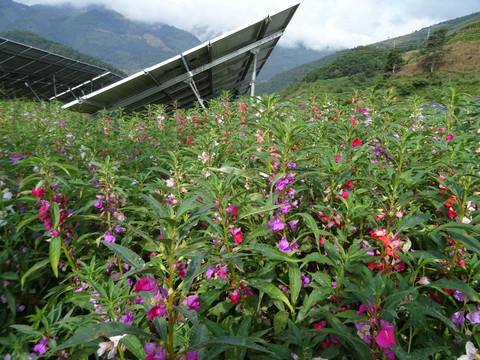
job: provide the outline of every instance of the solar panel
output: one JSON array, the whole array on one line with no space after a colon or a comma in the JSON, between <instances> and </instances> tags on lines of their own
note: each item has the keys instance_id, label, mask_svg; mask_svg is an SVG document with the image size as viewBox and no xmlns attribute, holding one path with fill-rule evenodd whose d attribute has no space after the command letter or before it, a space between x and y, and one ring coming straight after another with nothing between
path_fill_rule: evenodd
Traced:
<instances>
[{"instance_id":1,"label":"solar panel","mask_svg":"<svg viewBox=\"0 0 480 360\"><path fill-rule=\"evenodd\" d=\"M4 38L0 36L0 84L6 96L36 98L40 100L48 100L57 99L64 102L69 102L76 98L118 81L122 78L105 69L30 46Z\"/></svg>"},{"instance_id":2,"label":"solar panel","mask_svg":"<svg viewBox=\"0 0 480 360\"><path fill-rule=\"evenodd\" d=\"M62 107L88 113L94 113L103 109L111 110L122 107L126 112L137 111L149 104L170 104L175 101L182 107L191 107L197 100L203 107L203 101L216 97L223 90L229 90L234 95L243 95L250 89L253 95L255 79L282 35L299 5L299 3L262 20L233 31L189 50L168 60L146 69L99 90L81 97Z\"/></svg>"}]
</instances>

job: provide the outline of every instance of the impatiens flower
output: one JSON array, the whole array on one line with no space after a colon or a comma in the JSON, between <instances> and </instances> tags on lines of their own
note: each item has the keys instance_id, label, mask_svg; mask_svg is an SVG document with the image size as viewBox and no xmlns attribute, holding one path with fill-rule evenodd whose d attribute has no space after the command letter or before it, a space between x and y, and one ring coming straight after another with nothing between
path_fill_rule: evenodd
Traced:
<instances>
[{"instance_id":1,"label":"impatiens flower","mask_svg":"<svg viewBox=\"0 0 480 360\"><path fill-rule=\"evenodd\" d=\"M237 304L239 302L240 298L240 293L239 289L235 289L230 295L230 298L233 303Z\"/></svg>"},{"instance_id":2,"label":"impatiens flower","mask_svg":"<svg viewBox=\"0 0 480 360\"><path fill-rule=\"evenodd\" d=\"M147 313L147 317L151 320L154 321L152 320L156 317L163 317L166 313L167 315L167 308L165 304L160 304L152 307Z\"/></svg>"},{"instance_id":3,"label":"impatiens flower","mask_svg":"<svg viewBox=\"0 0 480 360\"><path fill-rule=\"evenodd\" d=\"M107 242L111 243L115 243L115 237L110 231L106 231L104 235L104 241Z\"/></svg>"},{"instance_id":4,"label":"impatiens flower","mask_svg":"<svg viewBox=\"0 0 480 360\"><path fill-rule=\"evenodd\" d=\"M36 352L38 352L39 355L42 355L46 353L46 345L48 344L49 340L49 338L45 336L43 336L42 340L40 340L38 344L35 345L33 350Z\"/></svg>"},{"instance_id":5,"label":"impatiens flower","mask_svg":"<svg viewBox=\"0 0 480 360\"><path fill-rule=\"evenodd\" d=\"M465 320L465 316L463 311L459 311L455 313L454 312L451 316L450 314L450 319L456 326L461 327L463 326Z\"/></svg>"},{"instance_id":6,"label":"impatiens flower","mask_svg":"<svg viewBox=\"0 0 480 360\"><path fill-rule=\"evenodd\" d=\"M285 225L282 221L280 216L278 215L274 215L274 219L269 221L268 220L268 225L275 231L280 231L284 229Z\"/></svg>"},{"instance_id":7,"label":"impatiens flower","mask_svg":"<svg viewBox=\"0 0 480 360\"><path fill-rule=\"evenodd\" d=\"M176 359L178 360L198 360L198 354L195 352L189 352Z\"/></svg>"},{"instance_id":8,"label":"impatiens flower","mask_svg":"<svg viewBox=\"0 0 480 360\"><path fill-rule=\"evenodd\" d=\"M121 321L125 324L130 325L133 321L133 313L132 311L128 311L123 315L121 317Z\"/></svg>"},{"instance_id":9,"label":"impatiens flower","mask_svg":"<svg viewBox=\"0 0 480 360\"><path fill-rule=\"evenodd\" d=\"M453 139L454 138L454 134L450 133L448 134L447 134L445 138L447 142L448 141L449 141Z\"/></svg>"},{"instance_id":10,"label":"impatiens flower","mask_svg":"<svg viewBox=\"0 0 480 360\"><path fill-rule=\"evenodd\" d=\"M116 353L117 353L117 347L120 340L127 335L123 334L125 335L114 336L110 337L110 341L105 342L101 342L99 345L99 349L97 351L97 355L99 356L103 356L108 349L107 359L112 359L114 358Z\"/></svg>"},{"instance_id":11,"label":"impatiens flower","mask_svg":"<svg viewBox=\"0 0 480 360\"><path fill-rule=\"evenodd\" d=\"M145 352L147 355L145 359L146 360L166 360L167 356L167 354L165 350L158 344L153 342L147 342L149 343L145 343L144 348Z\"/></svg>"},{"instance_id":12,"label":"impatiens flower","mask_svg":"<svg viewBox=\"0 0 480 360\"><path fill-rule=\"evenodd\" d=\"M145 277L147 278L139 279L135 285L135 289L132 291L135 292L146 291L154 293L158 290L157 283L156 279L149 277Z\"/></svg>"},{"instance_id":13,"label":"impatiens flower","mask_svg":"<svg viewBox=\"0 0 480 360\"><path fill-rule=\"evenodd\" d=\"M97 209L101 209L103 207L103 203L102 200L98 200L98 201L94 203L94 207L99 208Z\"/></svg>"},{"instance_id":14,"label":"impatiens flower","mask_svg":"<svg viewBox=\"0 0 480 360\"><path fill-rule=\"evenodd\" d=\"M352 142L352 147L354 147L361 146L362 144L362 143L358 138L356 139Z\"/></svg>"},{"instance_id":15,"label":"impatiens flower","mask_svg":"<svg viewBox=\"0 0 480 360\"><path fill-rule=\"evenodd\" d=\"M181 304L187 306L189 309L189 311L200 311L200 306L199 308L200 303L197 301L198 297L198 295L190 295L192 296L188 296Z\"/></svg>"},{"instance_id":16,"label":"impatiens flower","mask_svg":"<svg viewBox=\"0 0 480 360\"><path fill-rule=\"evenodd\" d=\"M394 338L394 330L393 325L386 321L382 319L380 319L381 330L378 331L376 339L376 343L381 347L383 348L387 348L391 346L392 345L396 345L396 342Z\"/></svg>"},{"instance_id":17,"label":"impatiens flower","mask_svg":"<svg viewBox=\"0 0 480 360\"><path fill-rule=\"evenodd\" d=\"M480 354L478 350L477 350L472 342L468 341L466 344L466 355L463 355L457 358L457 360L477 360L480 358Z\"/></svg>"},{"instance_id":18,"label":"impatiens flower","mask_svg":"<svg viewBox=\"0 0 480 360\"><path fill-rule=\"evenodd\" d=\"M241 243L243 239L241 231L241 228L236 228L231 230L230 230L232 234L234 237L234 241L236 245L240 244Z\"/></svg>"},{"instance_id":19,"label":"impatiens flower","mask_svg":"<svg viewBox=\"0 0 480 360\"><path fill-rule=\"evenodd\" d=\"M290 244L285 236L283 236L278 245L279 250L287 254L299 248L298 244L297 244L295 239L294 238Z\"/></svg>"},{"instance_id":20,"label":"impatiens flower","mask_svg":"<svg viewBox=\"0 0 480 360\"><path fill-rule=\"evenodd\" d=\"M306 286L307 286L310 281L310 279L302 273L301 276L302 288Z\"/></svg>"},{"instance_id":21,"label":"impatiens flower","mask_svg":"<svg viewBox=\"0 0 480 360\"><path fill-rule=\"evenodd\" d=\"M230 212L233 214L233 219L235 220L237 216L238 210L238 209L235 205L232 205L228 206L225 210L225 211Z\"/></svg>"},{"instance_id":22,"label":"impatiens flower","mask_svg":"<svg viewBox=\"0 0 480 360\"><path fill-rule=\"evenodd\" d=\"M44 190L45 190L44 186L41 186L41 187L37 189L35 188L32 189L32 194L36 197L40 197L44 194Z\"/></svg>"}]
</instances>

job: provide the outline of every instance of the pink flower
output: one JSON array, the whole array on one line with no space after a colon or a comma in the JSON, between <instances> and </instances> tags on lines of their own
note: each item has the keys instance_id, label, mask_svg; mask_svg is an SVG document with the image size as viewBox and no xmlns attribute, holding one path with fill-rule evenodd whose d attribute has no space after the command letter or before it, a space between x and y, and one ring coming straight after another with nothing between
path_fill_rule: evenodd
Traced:
<instances>
[{"instance_id":1,"label":"pink flower","mask_svg":"<svg viewBox=\"0 0 480 360\"><path fill-rule=\"evenodd\" d=\"M279 231L283 230L285 226L281 219L281 217L277 215L274 215L274 220L268 221L268 225L275 231Z\"/></svg>"},{"instance_id":2,"label":"pink flower","mask_svg":"<svg viewBox=\"0 0 480 360\"><path fill-rule=\"evenodd\" d=\"M37 189L35 188L32 189L32 194L36 197L40 197L44 194L44 190L45 190L44 186L41 186L41 187Z\"/></svg>"},{"instance_id":3,"label":"pink flower","mask_svg":"<svg viewBox=\"0 0 480 360\"><path fill-rule=\"evenodd\" d=\"M241 228L234 228L236 229L232 229L231 232L234 237L234 241L236 245L240 244L243 240L242 234L241 232Z\"/></svg>"},{"instance_id":4,"label":"pink flower","mask_svg":"<svg viewBox=\"0 0 480 360\"><path fill-rule=\"evenodd\" d=\"M396 345L396 342L394 338L394 330L393 325L386 321L382 319L380 319L381 330L378 331L376 339L376 343L381 347L383 348L387 348L391 346L392 345Z\"/></svg>"},{"instance_id":5,"label":"pink flower","mask_svg":"<svg viewBox=\"0 0 480 360\"><path fill-rule=\"evenodd\" d=\"M151 308L147 313L147 317L151 320L154 321L152 320L156 317L163 317L167 312L167 308L165 304L159 304L161 305L156 305Z\"/></svg>"},{"instance_id":6,"label":"pink flower","mask_svg":"<svg viewBox=\"0 0 480 360\"><path fill-rule=\"evenodd\" d=\"M40 340L38 344L35 345L33 350L37 352L38 352L39 355L42 355L46 353L46 345L47 345L49 341L48 337L44 336L43 336L42 340Z\"/></svg>"},{"instance_id":7,"label":"pink flower","mask_svg":"<svg viewBox=\"0 0 480 360\"><path fill-rule=\"evenodd\" d=\"M352 143L352 147L354 147L361 146L362 144L362 143L357 137Z\"/></svg>"},{"instance_id":8,"label":"pink flower","mask_svg":"<svg viewBox=\"0 0 480 360\"><path fill-rule=\"evenodd\" d=\"M225 209L227 212L231 212L233 215L233 219L235 220L237 216L238 209L235 205L231 205L229 206Z\"/></svg>"},{"instance_id":9,"label":"pink flower","mask_svg":"<svg viewBox=\"0 0 480 360\"><path fill-rule=\"evenodd\" d=\"M447 142L448 141L449 141L453 139L454 138L454 134L450 133L448 134L447 134L445 138Z\"/></svg>"},{"instance_id":10,"label":"pink flower","mask_svg":"<svg viewBox=\"0 0 480 360\"><path fill-rule=\"evenodd\" d=\"M236 305L239 302L240 298L240 294L239 289L235 289L230 296L231 301L235 303Z\"/></svg>"},{"instance_id":11,"label":"pink flower","mask_svg":"<svg viewBox=\"0 0 480 360\"><path fill-rule=\"evenodd\" d=\"M135 285L135 289L133 290L134 294L135 292L146 291L154 293L158 290L157 283L155 279L150 277L145 277L147 278L139 279Z\"/></svg>"},{"instance_id":12,"label":"pink flower","mask_svg":"<svg viewBox=\"0 0 480 360\"><path fill-rule=\"evenodd\" d=\"M114 243L116 239L115 240L115 236L109 231L106 231L104 235L104 240L105 242Z\"/></svg>"},{"instance_id":13,"label":"pink flower","mask_svg":"<svg viewBox=\"0 0 480 360\"><path fill-rule=\"evenodd\" d=\"M189 352L185 354L178 358L178 360L198 360L198 354L195 352Z\"/></svg>"}]
</instances>

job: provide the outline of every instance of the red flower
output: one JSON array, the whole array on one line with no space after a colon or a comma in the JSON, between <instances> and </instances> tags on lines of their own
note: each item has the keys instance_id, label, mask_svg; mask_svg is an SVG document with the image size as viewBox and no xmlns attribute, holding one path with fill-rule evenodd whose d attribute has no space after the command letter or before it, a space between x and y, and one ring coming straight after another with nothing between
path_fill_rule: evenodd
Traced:
<instances>
[{"instance_id":1,"label":"red flower","mask_svg":"<svg viewBox=\"0 0 480 360\"><path fill-rule=\"evenodd\" d=\"M240 296L239 289L235 289L230 296L231 301L236 304L239 302L240 298Z\"/></svg>"},{"instance_id":2,"label":"red flower","mask_svg":"<svg viewBox=\"0 0 480 360\"><path fill-rule=\"evenodd\" d=\"M35 188L32 189L32 194L36 197L40 197L44 194L44 190L45 190L44 186L41 186L41 187L37 189Z\"/></svg>"},{"instance_id":3,"label":"red flower","mask_svg":"<svg viewBox=\"0 0 480 360\"><path fill-rule=\"evenodd\" d=\"M151 308L147 313L147 317L151 320L154 321L152 320L156 317L163 317L167 312L167 307L163 304L159 305L156 305Z\"/></svg>"},{"instance_id":4,"label":"red flower","mask_svg":"<svg viewBox=\"0 0 480 360\"><path fill-rule=\"evenodd\" d=\"M358 138L356 139L352 142L352 147L354 147L361 146L362 144L362 143Z\"/></svg>"},{"instance_id":5,"label":"red flower","mask_svg":"<svg viewBox=\"0 0 480 360\"><path fill-rule=\"evenodd\" d=\"M237 245L241 243L243 241L243 237L241 232L241 228L234 228L236 229L232 229L231 232L233 234L235 243Z\"/></svg>"}]
</instances>

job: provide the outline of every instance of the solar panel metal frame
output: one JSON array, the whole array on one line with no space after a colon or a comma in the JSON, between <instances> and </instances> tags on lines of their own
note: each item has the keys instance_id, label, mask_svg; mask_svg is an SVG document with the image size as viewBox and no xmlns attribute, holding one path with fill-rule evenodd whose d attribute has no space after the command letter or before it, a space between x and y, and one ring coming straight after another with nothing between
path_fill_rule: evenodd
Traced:
<instances>
[{"instance_id":1,"label":"solar panel metal frame","mask_svg":"<svg viewBox=\"0 0 480 360\"><path fill-rule=\"evenodd\" d=\"M79 61L2 37L0 37L0 85L4 90L5 96L36 98L40 100L50 100L57 99L64 102L69 102L78 97L99 89L123 78L103 68Z\"/></svg>"},{"instance_id":2,"label":"solar panel metal frame","mask_svg":"<svg viewBox=\"0 0 480 360\"><path fill-rule=\"evenodd\" d=\"M282 35L299 5L298 4L246 26L204 43L170 59L153 66L121 80L102 89L81 97L62 107L88 113L94 113L102 109L111 110L122 108L125 112L137 111L150 104L171 104L175 101L180 107L191 107L197 100L203 107L203 101L216 97L223 90L228 90L234 95L243 95L254 85L255 77L260 71Z\"/></svg>"}]
</instances>

